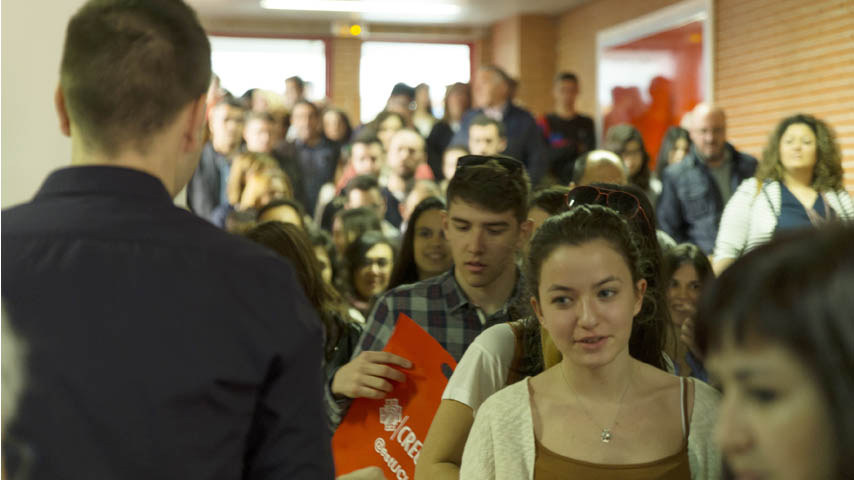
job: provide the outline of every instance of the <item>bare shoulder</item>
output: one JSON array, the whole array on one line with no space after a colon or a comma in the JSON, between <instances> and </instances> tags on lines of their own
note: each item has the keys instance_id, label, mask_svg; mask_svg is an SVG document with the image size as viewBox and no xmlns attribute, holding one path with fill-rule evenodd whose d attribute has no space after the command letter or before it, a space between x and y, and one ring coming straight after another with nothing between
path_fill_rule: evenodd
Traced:
<instances>
[{"instance_id":1,"label":"bare shoulder","mask_svg":"<svg viewBox=\"0 0 854 480\"><path fill-rule=\"evenodd\" d=\"M642 362L639 362L640 369L638 373L643 386L641 391L642 397L654 402L659 405L679 409L681 408L681 393L682 383L680 377L669 373ZM694 383L686 378L684 385L686 395L688 415L690 415L693 407L694 393Z\"/></svg>"}]
</instances>

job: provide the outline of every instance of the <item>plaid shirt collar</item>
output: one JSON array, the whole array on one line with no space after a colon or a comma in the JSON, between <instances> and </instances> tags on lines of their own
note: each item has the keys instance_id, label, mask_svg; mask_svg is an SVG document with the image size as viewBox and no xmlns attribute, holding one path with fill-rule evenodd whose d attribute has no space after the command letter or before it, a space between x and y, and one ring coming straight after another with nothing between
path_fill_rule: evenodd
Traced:
<instances>
[{"instance_id":1,"label":"plaid shirt collar","mask_svg":"<svg viewBox=\"0 0 854 480\"><path fill-rule=\"evenodd\" d=\"M462 288L457 281L454 274L454 268L452 268L440 276L437 281L444 295L446 310L449 313L453 313L457 310L466 307L479 308L469 300ZM516 279L513 290L510 296L501 308L490 316L490 318L508 314L508 310L511 306L516 305L521 301L524 289L523 285L525 280L518 267L516 270Z\"/></svg>"}]
</instances>

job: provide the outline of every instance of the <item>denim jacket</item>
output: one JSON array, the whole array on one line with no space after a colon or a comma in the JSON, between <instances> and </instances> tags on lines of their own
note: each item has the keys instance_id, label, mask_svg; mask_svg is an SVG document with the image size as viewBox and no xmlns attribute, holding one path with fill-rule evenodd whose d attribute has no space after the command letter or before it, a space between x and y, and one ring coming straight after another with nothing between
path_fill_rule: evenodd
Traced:
<instances>
[{"instance_id":1,"label":"denim jacket","mask_svg":"<svg viewBox=\"0 0 854 480\"><path fill-rule=\"evenodd\" d=\"M672 237L678 243L689 242L695 244L708 254L712 253L724 204L721 193L709 169L692 146L691 152L679 163L665 168L662 178L662 189L656 211L660 228ZM724 148L729 150L729 156L732 160L731 188L734 192L742 181L754 175L758 161L752 156L739 152L728 142Z\"/></svg>"}]
</instances>

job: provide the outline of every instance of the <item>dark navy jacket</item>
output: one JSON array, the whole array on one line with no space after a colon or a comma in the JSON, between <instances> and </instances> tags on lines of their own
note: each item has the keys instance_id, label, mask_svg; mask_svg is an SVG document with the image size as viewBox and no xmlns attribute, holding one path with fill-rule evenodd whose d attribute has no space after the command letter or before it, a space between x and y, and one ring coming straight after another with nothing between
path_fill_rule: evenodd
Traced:
<instances>
[{"instance_id":1,"label":"dark navy jacket","mask_svg":"<svg viewBox=\"0 0 854 480\"><path fill-rule=\"evenodd\" d=\"M678 243L689 242L699 246L706 254L712 254L721 216L725 205L720 191L709 169L693 147L687 156L680 163L666 167L662 178L662 190L656 210L660 228L669 235ZM732 162L731 188L734 192L742 181L753 176L757 166L757 160L752 156L739 152L730 144L726 143L725 148L730 151Z\"/></svg>"},{"instance_id":2,"label":"dark navy jacket","mask_svg":"<svg viewBox=\"0 0 854 480\"><path fill-rule=\"evenodd\" d=\"M24 381L19 391L7 392L4 378L4 400L15 398L17 407L3 431L3 463L9 478L172 479L331 479L334 473L323 407L322 328L289 264L274 253L243 239L226 233L188 211L176 207L160 180L143 172L119 167L86 166L61 169L50 175L32 201L2 212L2 273L4 370L10 368ZM7 365L7 340L21 353Z\"/></svg>"},{"instance_id":3,"label":"dark navy jacket","mask_svg":"<svg viewBox=\"0 0 854 480\"><path fill-rule=\"evenodd\" d=\"M507 146L503 154L514 158L522 162L526 165L532 184L536 185L548 170L548 162L545 142L533 116L527 111L508 102L505 108L502 121L506 128L507 140ZM471 121L478 115L483 113L483 109L474 109L467 112L461 120L460 128L451 141L450 145L468 145L468 132Z\"/></svg>"}]
</instances>

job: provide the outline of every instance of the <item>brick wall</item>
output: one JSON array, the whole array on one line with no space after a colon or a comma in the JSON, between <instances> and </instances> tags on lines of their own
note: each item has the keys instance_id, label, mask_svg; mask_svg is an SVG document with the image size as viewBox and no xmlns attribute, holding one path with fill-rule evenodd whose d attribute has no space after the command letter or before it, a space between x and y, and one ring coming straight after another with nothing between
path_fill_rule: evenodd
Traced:
<instances>
[{"instance_id":1,"label":"brick wall","mask_svg":"<svg viewBox=\"0 0 854 480\"><path fill-rule=\"evenodd\" d=\"M349 38L336 38L331 41L330 53L332 58L329 63L331 70L331 104L345 111L353 122L357 123L360 116L360 86L359 81L361 46L361 40Z\"/></svg>"},{"instance_id":2,"label":"brick wall","mask_svg":"<svg viewBox=\"0 0 854 480\"><path fill-rule=\"evenodd\" d=\"M521 29L522 34L520 40L521 60L520 70L525 81L519 86L518 97L532 113L539 114L547 113L553 109L552 87L556 64L556 53L555 44L557 37L557 21L554 16L540 15L522 15L521 20Z\"/></svg>"},{"instance_id":3,"label":"brick wall","mask_svg":"<svg viewBox=\"0 0 854 480\"><path fill-rule=\"evenodd\" d=\"M800 111L816 115L831 124L836 131L843 154L847 188L854 193L854 1L845 0L715 0L714 5L714 99L726 110L728 117L728 136L734 145L758 156L774 125L785 116ZM599 31L679 2L675 0L637 0L630 2L619 0L597 0L565 13L560 17L557 38L557 70L572 70L579 74L583 91L578 102L579 110L592 113L596 110L595 85L596 35Z\"/></svg>"},{"instance_id":4,"label":"brick wall","mask_svg":"<svg viewBox=\"0 0 854 480\"><path fill-rule=\"evenodd\" d=\"M678 0L595 0L560 16L556 43L557 53L556 71L573 71L578 75L581 91L577 101L578 110L592 116L596 110L595 88L596 84L596 38L599 31L639 17L678 2Z\"/></svg>"},{"instance_id":5,"label":"brick wall","mask_svg":"<svg viewBox=\"0 0 854 480\"><path fill-rule=\"evenodd\" d=\"M847 0L717 0L715 10L715 99L728 113L728 135L737 146L758 157L774 125L787 115L799 112L812 114L826 121L835 129L843 154L847 188L854 193L854 2Z\"/></svg>"}]
</instances>

